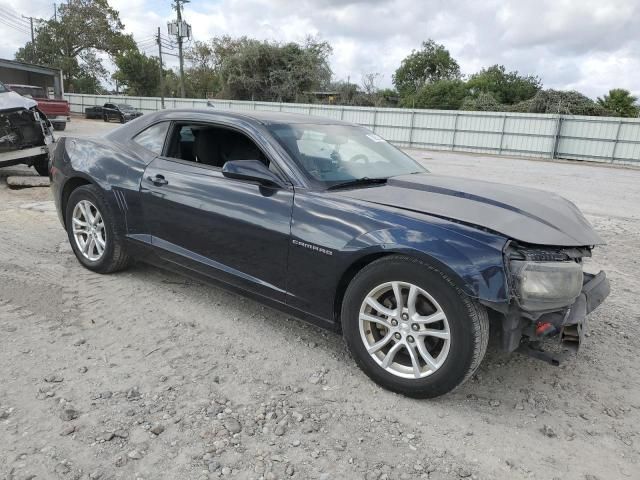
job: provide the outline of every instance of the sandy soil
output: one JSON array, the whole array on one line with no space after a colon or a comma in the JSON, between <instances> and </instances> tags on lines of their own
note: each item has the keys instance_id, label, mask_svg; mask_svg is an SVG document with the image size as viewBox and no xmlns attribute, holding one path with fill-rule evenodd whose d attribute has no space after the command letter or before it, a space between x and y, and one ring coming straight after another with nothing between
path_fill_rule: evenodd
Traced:
<instances>
[{"instance_id":1,"label":"sandy soil","mask_svg":"<svg viewBox=\"0 0 640 480\"><path fill-rule=\"evenodd\" d=\"M363 376L346 353L341 338L231 293L140 264L116 275L100 276L82 268L72 254L46 188L9 190L0 178L0 479L202 479L224 477L239 479L457 479L640 479L640 378L638 366L640 312L636 285L640 274L640 171L572 163L558 163L412 151L431 171L537 187L562 194L578 204L609 244L596 250L590 268L606 268L614 290L606 303L590 317L590 334L578 357L558 368L516 354L508 355L491 348L475 377L451 395L432 401L411 400L382 390ZM74 119L66 134L85 134L111 125ZM3 168L1 178L12 172Z\"/></svg>"}]
</instances>

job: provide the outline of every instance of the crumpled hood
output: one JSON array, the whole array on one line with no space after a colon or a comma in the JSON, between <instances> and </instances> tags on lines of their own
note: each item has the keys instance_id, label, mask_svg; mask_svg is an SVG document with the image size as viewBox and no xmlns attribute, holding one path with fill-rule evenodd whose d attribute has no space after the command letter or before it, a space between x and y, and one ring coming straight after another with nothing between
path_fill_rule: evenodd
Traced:
<instances>
[{"instance_id":1,"label":"crumpled hood","mask_svg":"<svg viewBox=\"0 0 640 480\"><path fill-rule=\"evenodd\" d=\"M0 93L0 111L5 110L13 110L22 108L27 109L37 106L37 102L32 99L27 98L22 96L15 92L9 91L10 92Z\"/></svg>"},{"instance_id":2,"label":"crumpled hood","mask_svg":"<svg viewBox=\"0 0 640 480\"><path fill-rule=\"evenodd\" d=\"M369 202L432 215L487 228L513 239L532 244L560 246L586 246L604 243L576 206L569 201L555 194L535 189L426 173L391 177L385 185L340 191L340 195Z\"/></svg>"}]
</instances>

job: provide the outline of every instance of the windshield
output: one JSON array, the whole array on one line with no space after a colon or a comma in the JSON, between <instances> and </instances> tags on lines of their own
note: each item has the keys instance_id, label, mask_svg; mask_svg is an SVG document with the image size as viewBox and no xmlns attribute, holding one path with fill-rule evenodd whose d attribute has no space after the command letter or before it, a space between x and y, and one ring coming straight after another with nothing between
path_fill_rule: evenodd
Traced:
<instances>
[{"instance_id":1,"label":"windshield","mask_svg":"<svg viewBox=\"0 0 640 480\"><path fill-rule=\"evenodd\" d=\"M366 178L370 179L387 178L395 176L426 171L421 165L382 138L362 127L345 125L291 124L289 125L273 125L269 127L273 135L314 184L318 186L327 187L354 180Z\"/></svg>"},{"instance_id":2,"label":"windshield","mask_svg":"<svg viewBox=\"0 0 640 480\"><path fill-rule=\"evenodd\" d=\"M44 89L40 87L22 86L12 86L11 89L15 92L21 95L26 97L39 98L45 98L46 96Z\"/></svg>"},{"instance_id":3,"label":"windshield","mask_svg":"<svg viewBox=\"0 0 640 480\"><path fill-rule=\"evenodd\" d=\"M118 104L118 107L122 110L134 110L134 107L128 104Z\"/></svg>"}]
</instances>

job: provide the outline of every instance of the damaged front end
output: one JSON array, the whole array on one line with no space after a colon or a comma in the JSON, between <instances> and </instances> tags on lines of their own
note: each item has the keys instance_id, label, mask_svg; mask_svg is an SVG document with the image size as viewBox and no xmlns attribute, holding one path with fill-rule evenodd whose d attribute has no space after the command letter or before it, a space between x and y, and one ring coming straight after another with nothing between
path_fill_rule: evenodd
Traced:
<instances>
[{"instance_id":1,"label":"damaged front end","mask_svg":"<svg viewBox=\"0 0 640 480\"><path fill-rule=\"evenodd\" d=\"M505 249L505 264L507 268L512 299L502 323L502 348L508 351L518 351L556 365L560 363L562 355L544 351L541 347L541 342L546 339L557 337L565 350L576 352L583 340L586 329L587 315L601 304L611 291L605 272L591 274L583 271L583 259L591 256L591 247L565 248L539 247L523 245L513 241L508 243Z\"/></svg>"},{"instance_id":2,"label":"damaged front end","mask_svg":"<svg viewBox=\"0 0 640 480\"><path fill-rule=\"evenodd\" d=\"M46 116L37 109L34 101L21 97L13 92L4 92L0 91L0 167L22 164L31 165L42 175L47 175L49 152L49 145L54 142L51 125Z\"/></svg>"}]
</instances>

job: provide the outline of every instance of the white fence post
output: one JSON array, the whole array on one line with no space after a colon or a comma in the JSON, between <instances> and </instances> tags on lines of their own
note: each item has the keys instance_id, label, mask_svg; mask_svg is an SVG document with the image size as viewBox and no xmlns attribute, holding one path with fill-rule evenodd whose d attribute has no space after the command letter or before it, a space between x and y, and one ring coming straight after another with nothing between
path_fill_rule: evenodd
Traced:
<instances>
[{"instance_id":1,"label":"white fence post","mask_svg":"<svg viewBox=\"0 0 640 480\"><path fill-rule=\"evenodd\" d=\"M616 133L613 145L611 157L610 161L611 161L612 164L615 160L615 157L621 129L623 122L621 117L620 119L617 126Z\"/></svg>"},{"instance_id":2,"label":"white fence post","mask_svg":"<svg viewBox=\"0 0 640 480\"><path fill-rule=\"evenodd\" d=\"M551 158L556 159L558 154L558 150L561 137L561 131L562 127L563 119L562 115L558 115L556 122L554 140L553 145L553 149L551 153Z\"/></svg>"},{"instance_id":3,"label":"white fence post","mask_svg":"<svg viewBox=\"0 0 640 480\"><path fill-rule=\"evenodd\" d=\"M456 137L457 129L459 114L457 113L456 112L455 116L453 132L452 137L451 146L451 150L452 152L455 148L456 143Z\"/></svg>"},{"instance_id":4,"label":"white fence post","mask_svg":"<svg viewBox=\"0 0 640 480\"><path fill-rule=\"evenodd\" d=\"M499 154L500 156L502 153L503 147L503 143L505 132L505 126L507 118L506 112L502 118L501 133L500 137Z\"/></svg>"},{"instance_id":5,"label":"white fence post","mask_svg":"<svg viewBox=\"0 0 640 480\"><path fill-rule=\"evenodd\" d=\"M409 147L413 147L414 131L415 121L416 111L412 109L411 114L410 126L409 135Z\"/></svg>"}]
</instances>

